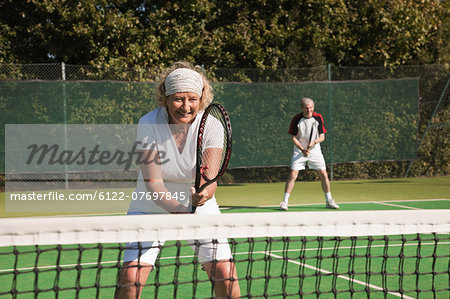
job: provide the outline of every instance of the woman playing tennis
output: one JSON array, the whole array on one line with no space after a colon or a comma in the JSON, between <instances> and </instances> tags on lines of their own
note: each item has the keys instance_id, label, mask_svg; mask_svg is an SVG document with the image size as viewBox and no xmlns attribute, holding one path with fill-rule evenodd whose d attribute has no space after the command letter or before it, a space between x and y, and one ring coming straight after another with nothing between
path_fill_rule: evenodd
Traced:
<instances>
[{"instance_id":1,"label":"woman playing tennis","mask_svg":"<svg viewBox=\"0 0 450 299\"><path fill-rule=\"evenodd\" d=\"M162 197L152 199L132 200L128 211L129 215L172 213L173 214L191 212L190 203L196 208L196 214L221 214L214 195L217 187L216 183L211 184L197 194L193 186L195 178L197 133L203 110L211 103L213 96L211 86L199 68L185 62L177 62L161 74L161 81L157 88L157 102L160 107L141 117L138 127L137 139L138 149L142 152L139 175L135 198L139 199L139 194L154 194ZM217 244L210 240L198 240L197 245L192 241L187 241L198 255L199 261L211 280L216 297L240 297L240 290L235 267L227 240L219 239ZM148 242L127 244L115 298L138 298L150 272L153 270L157 256L164 241L152 241ZM210 146L214 147L216 141L212 140ZM222 142L219 137L217 142Z\"/></svg>"}]
</instances>

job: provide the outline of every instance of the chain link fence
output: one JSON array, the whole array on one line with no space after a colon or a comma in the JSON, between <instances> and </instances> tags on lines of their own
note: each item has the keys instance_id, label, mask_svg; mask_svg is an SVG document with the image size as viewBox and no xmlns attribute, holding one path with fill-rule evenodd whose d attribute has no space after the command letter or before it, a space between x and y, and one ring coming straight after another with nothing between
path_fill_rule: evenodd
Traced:
<instances>
[{"instance_id":1,"label":"chain link fence","mask_svg":"<svg viewBox=\"0 0 450 299\"><path fill-rule=\"evenodd\" d=\"M331 178L336 179L364 179L368 178L401 177L407 173L412 176L427 175L447 175L449 160L448 148L449 124L449 99L448 84L450 71L448 65L430 65L383 67L340 67L332 65L319 66L321 67L281 69L204 69L206 75L214 82L265 83L289 83L325 81L387 80L405 78L419 78L419 105L417 129L417 158L413 161L389 161L366 163L339 163L328 165ZM0 64L0 81L101 81L124 82L155 82L156 76L161 70L136 68L128 69L63 64ZM288 165L276 167L249 167L229 169L223 178L221 183L274 182L286 181L289 170ZM299 176L299 180L317 180L316 172L305 171ZM4 124L3 120L1 131L4 137ZM0 185L4 185L3 174Z\"/></svg>"}]
</instances>

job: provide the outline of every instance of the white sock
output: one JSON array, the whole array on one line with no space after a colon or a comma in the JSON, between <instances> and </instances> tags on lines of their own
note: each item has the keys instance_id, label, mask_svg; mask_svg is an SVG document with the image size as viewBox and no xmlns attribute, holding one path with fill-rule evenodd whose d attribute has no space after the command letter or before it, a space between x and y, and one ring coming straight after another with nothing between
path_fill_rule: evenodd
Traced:
<instances>
[{"instance_id":1,"label":"white sock","mask_svg":"<svg viewBox=\"0 0 450 299\"><path fill-rule=\"evenodd\" d=\"M325 192L325 197L327 201L333 200L332 199L331 192L327 192L326 194Z\"/></svg>"},{"instance_id":2,"label":"white sock","mask_svg":"<svg viewBox=\"0 0 450 299\"><path fill-rule=\"evenodd\" d=\"M289 197L290 197L290 193L284 193L284 196L283 201L287 203L288 203Z\"/></svg>"}]
</instances>

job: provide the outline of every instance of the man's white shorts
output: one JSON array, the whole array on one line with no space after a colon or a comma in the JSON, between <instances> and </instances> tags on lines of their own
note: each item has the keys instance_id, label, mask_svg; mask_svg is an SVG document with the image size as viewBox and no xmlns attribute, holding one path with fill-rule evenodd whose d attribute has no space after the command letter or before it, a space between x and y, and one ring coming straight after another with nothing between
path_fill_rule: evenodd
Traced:
<instances>
[{"instance_id":1,"label":"man's white shorts","mask_svg":"<svg viewBox=\"0 0 450 299\"><path fill-rule=\"evenodd\" d=\"M232 256L230 248L227 239L219 239L216 241L209 239L203 240L188 240L186 241L191 247L196 254L198 254L198 261L202 264L216 260L230 260ZM164 241L148 241L150 242L132 243L126 243L127 248L124 254L124 262L137 261L146 263L154 266L156 259L162 248L163 249ZM217 204L213 205L205 206L197 208L197 214L221 214ZM129 215L145 214L146 213L134 212L128 212Z\"/></svg>"},{"instance_id":2,"label":"man's white shorts","mask_svg":"<svg viewBox=\"0 0 450 299\"><path fill-rule=\"evenodd\" d=\"M308 165L309 169L320 170L324 170L326 169L326 165L325 160L321 151L312 151L308 156L304 156L300 151L295 151L292 157L291 162L291 169L294 170L304 170L306 165Z\"/></svg>"}]
</instances>

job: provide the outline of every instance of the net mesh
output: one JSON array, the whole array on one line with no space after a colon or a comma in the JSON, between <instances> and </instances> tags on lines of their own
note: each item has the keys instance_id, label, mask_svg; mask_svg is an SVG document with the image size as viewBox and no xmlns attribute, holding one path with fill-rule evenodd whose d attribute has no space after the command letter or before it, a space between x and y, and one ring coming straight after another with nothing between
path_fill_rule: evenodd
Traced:
<instances>
[{"instance_id":1,"label":"net mesh","mask_svg":"<svg viewBox=\"0 0 450 299\"><path fill-rule=\"evenodd\" d=\"M199 263L197 254L184 240L227 237L232 253L232 260L236 266L241 295L245 298L334 296L340 298L357 297L418 298L448 298L450 293L449 282L450 216L448 211L429 210L423 211L327 212L230 214L212 215L105 216L101 217L33 218L1 219L0 232L0 296L19 298L33 297L90 298L114 297L124 251L129 241L167 240L143 289L142 297L169 298L214 298L212 284Z\"/></svg>"}]
</instances>

